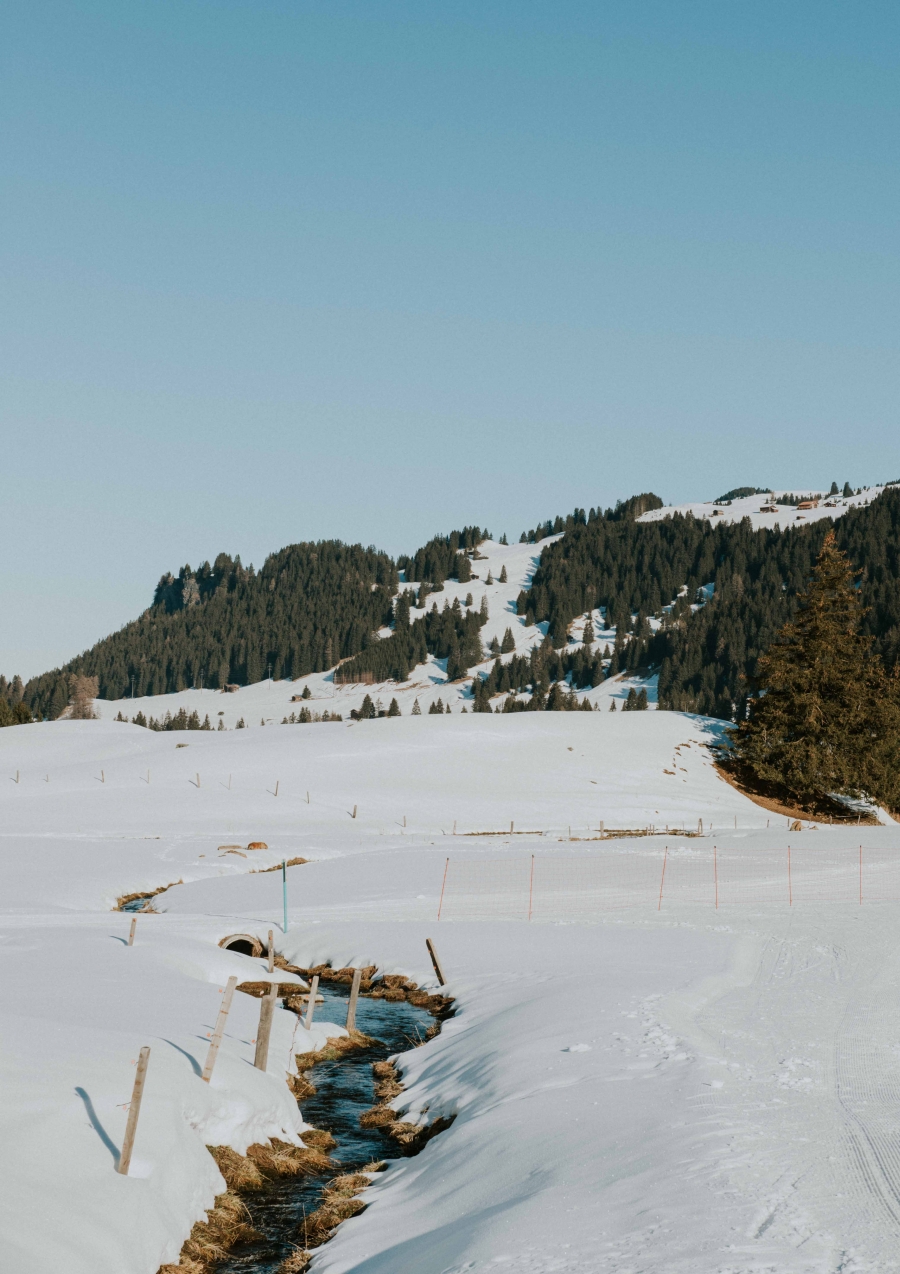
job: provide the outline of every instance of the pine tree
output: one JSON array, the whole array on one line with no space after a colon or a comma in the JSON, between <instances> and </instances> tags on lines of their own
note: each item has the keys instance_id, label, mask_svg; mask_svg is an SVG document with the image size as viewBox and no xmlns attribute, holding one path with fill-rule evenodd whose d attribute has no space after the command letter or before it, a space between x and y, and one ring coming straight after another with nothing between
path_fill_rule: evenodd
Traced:
<instances>
[{"instance_id":1,"label":"pine tree","mask_svg":"<svg viewBox=\"0 0 900 1274\"><path fill-rule=\"evenodd\" d=\"M895 807L900 799L900 685L896 677L887 678L881 660L871 652L872 638L860 632L864 613L853 570L845 554L837 548L833 531L828 532L794 619L783 626L776 640L759 662L758 696L750 700L750 714L731 735L736 756L762 781L773 782L801 804L815 806L834 793L867 797Z\"/></svg>"},{"instance_id":2,"label":"pine tree","mask_svg":"<svg viewBox=\"0 0 900 1274\"><path fill-rule=\"evenodd\" d=\"M636 709L637 695L633 686L629 690L623 709L625 711L632 711Z\"/></svg>"},{"instance_id":3,"label":"pine tree","mask_svg":"<svg viewBox=\"0 0 900 1274\"><path fill-rule=\"evenodd\" d=\"M589 613L585 622L582 636L582 640L585 647L589 647L593 642L595 637L591 616Z\"/></svg>"},{"instance_id":4,"label":"pine tree","mask_svg":"<svg viewBox=\"0 0 900 1274\"><path fill-rule=\"evenodd\" d=\"M418 699L416 697L410 714L414 716L421 715L421 710Z\"/></svg>"},{"instance_id":5,"label":"pine tree","mask_svg":"<svg viewBox=\"0 0 900 1274\"><path fill-rule=\"evenodd\" d=\"M490 654L494 657L498 656L501 652L501 647L497 637L494 635L491 640L489 647Z\"/></svg>"},{"instance_id":6,"label":"pine tree","mask_svg":"<svg viewBox=\"0 0 900 1274\"><path fill-rule=\"evenodd\" d=\"M402 714L396 698L392 698L387 714L388 718L398 717Z\"/></svg>"},{"instance_id":7,"label":"pine tree","mask_svg":"<svg viewBox=\"0 0 900 1274\"><path fill-rule=\"evenodd\" d=\"M504 564L501 569L499 578L499 582L504 584L508 582L508 578L507 574L506 565Z\"/></svg>"},{"instance_id":8,"label":"pine tree","mask_svg":"<svg viewBox=\"0 0 900 1274\"><path fill-rule=\"evenodd\" d=\"M845 498L853 496L854 492L848 481L845 481L842 493L843 497Z\"/></svg>"},{"instance_id":9,"label":"pine tree","mask_svg":"<svg viewBox=\"0 0 900 1274\"><path fill-rule=\"evenodd\" d=\"M304 688L301 697L303 700L307 700L311 698L311 692L308 684L304 686Z\"/></svg>"},{"instance_id":10,"label":"pine tree","mask_svg":"<svg viewBox=\"0 0 900 1274\"><path fill-rule=\"evenodd\" d=\"M226 729L223 718L220 717L219 720L217 730L219 731L223 731Z\"/></svg>"},{"instance_id":11,"label":"pine tree","mask_svg":"<svg viewBox=\"0 0 900 1274\"><path fill-rule=\"evenodd\" d=\"M507 627L500 648L500 653L508 653L515 650L515 640L510 627Z\"/></svg>"},{"instance_id":12,"label":"pine tree","mask_svg":"<svg viewBox=\"0 0 900 1274\"><path fill-rule=\"evenodd\" d=\"M473 605L473 596L471 592L467 592L465 600L465 606L468 608Z\"/></svg>"},{"instance_id":13,"label":"pine tree","mask_svg":"<svg viewBox=\"0 0 900 1274\"><path fill-rule=\"evenodd\" d=\"M611 712L616 712L616 704L615 700L611 700L609 710Z\"/></svg>"},{"instance_id":14,"label":"pine tree","mask_svg":"<svg viewBox=\"0 0 900 1274\"><path fill-rule=\"evenodd\" d=\"M245 723L242 716L238 721L235 728L240 729L246 728Z\"/></svg>"},{"instance_id":15,"label":"pine tree","mask_svg":"<svg viewBox=\"0 0 900 1274\"><path fill-rule=\"evenodd\" d=\"M839 489L837 483L833 481L830 488L829 492L829 496L833 496L839 494Z\"/></svg>"},{"instance_id":16,"label":"pine tree","mask_svg":"<svg viewBox=\"0 0 900 1274\"><path fill-rule=\"evenodd\" d=\"M635 704L635 710L648 710L648 697L646 688L642 688L638 693Z\"/></svg>"}]
</instances>

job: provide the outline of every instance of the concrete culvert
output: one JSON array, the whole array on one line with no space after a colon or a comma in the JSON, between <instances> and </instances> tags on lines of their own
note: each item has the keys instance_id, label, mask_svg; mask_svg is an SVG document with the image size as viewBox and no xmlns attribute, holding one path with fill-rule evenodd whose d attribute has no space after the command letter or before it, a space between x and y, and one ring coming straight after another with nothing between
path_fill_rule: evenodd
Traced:
<instances>
[{"instance_id":1,"label":"concrete culvert","mask_svg":"<svg viewBox=\"0 0 900 1274\"><path fill-rule=\"evenodd\" d=\"M237 953L260 958L264 953L264 947L258 938L252 935L244 934L234 934L221 939L218 945L222 948Z\"/></svg>"}]
</instances>

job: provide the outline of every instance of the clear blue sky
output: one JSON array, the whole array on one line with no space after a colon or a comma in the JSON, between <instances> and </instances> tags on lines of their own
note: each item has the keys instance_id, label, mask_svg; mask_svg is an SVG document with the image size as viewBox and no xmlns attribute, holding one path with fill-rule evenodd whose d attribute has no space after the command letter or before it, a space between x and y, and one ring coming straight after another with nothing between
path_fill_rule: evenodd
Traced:
<instances>
[{"instance_id":1,"label":"clear blue sky","mask_svg":"<svg viewBox=\"0 0 900 1274\"><path fill-rule=\"evenodd\" d=\"M898 317L900 10L896 3L732 3L485 0L452 3L146 0L46 1L5 7L0 38L0 408L2 423L0 671L30 675L69 657L144 609L161 572L230 551L256 563L293 540L339 537L400 552L468 521L514 536L540 519L652 488L667 501L712 498L735 484L871 483L900 476Z\"/></svg>"}]
</instances>

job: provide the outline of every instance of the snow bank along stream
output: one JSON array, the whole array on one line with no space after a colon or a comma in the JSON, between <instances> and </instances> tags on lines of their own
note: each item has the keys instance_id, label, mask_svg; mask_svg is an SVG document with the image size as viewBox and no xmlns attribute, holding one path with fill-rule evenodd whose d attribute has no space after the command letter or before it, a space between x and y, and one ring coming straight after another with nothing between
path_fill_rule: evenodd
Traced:
<instances>
[{"instance_id":1,"label":"snow bank along stream","mask_svg":"<svg viewBox=\"0 0 900 1274\"><path fill-rule=\"evenodd\" d=\"M276 1274L283 1261L298 1248L306 1248L305 1222L320 1204L324 1187L339 1174L357 1173L376 1162L398 1155L398 1145L383 1126L370 1126L359 1118L376 1104L374 1065L423 1041L432 1020L426 1010L404 1002L360 998L357 1009L357 1027L374 1041L368 1046L316 1064L310 1074L316 1093L301 1100L304 1121L331 1134L337 1143L330 1153L334 1165L325 1172L273 1181L264 1189L247 1193L244 1197L252 1227L261 1235L258 1240L239 1244L216 1268L218 1274ZM320 1022L332 1021L341 1026L346 1017L348 987L326 982L322 986L325 1003L316 1010Z\"/></svg>"}]
</instances>

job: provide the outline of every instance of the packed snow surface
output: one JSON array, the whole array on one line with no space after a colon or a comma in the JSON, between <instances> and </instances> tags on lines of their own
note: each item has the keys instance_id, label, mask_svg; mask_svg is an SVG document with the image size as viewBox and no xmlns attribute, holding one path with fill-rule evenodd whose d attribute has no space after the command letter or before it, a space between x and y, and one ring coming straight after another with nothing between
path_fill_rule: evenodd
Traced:
<instances>
[{"instance_id":1,"label":"packed snow surface","mask_svg":"<svg viewBox=\"0 0 900 1274\"><path fill-rule=\"evenodd\" d=\"M719 777L709 751L721 724L676 713L456 715L197 733L155 733L109 720L31 725L0 730L0 994L1 1266L18 1274L156 1274L223 1186L206 1144L246 1145L273 1136L294 1140L304 1123L283 1079L297 1049L315 1047L341 1027L316 1022L308 1035L291 1014L279 1010L267 1074L252 1069L259 1001L237 994L210 1086L199 1078L226 978L265 980L265 962L219 949L226 934L275 932L276 947L295 963L371 964L435 987L424 938L436 943L458 1011L436 1039L399 1057L406 1089L394 1105L412 1121L457 1116L416 1158L395 1160L366 1193L367 1211L345 1223L315 1258L314 1271L384 1274L460 1274L471 1271L729 1274L894 1270L900 1263L900 1114L897 901L752 901L722 906L688 891L618 907L548 923L485 913L485 920L436 919L448 861L491 870L508 860L687 861L782 859L789 842L799 855L888 860L900 843L897 826L787 829L787 821L752 803ZM147 1086L130 1176L115 1170L139 1050L151 1046ZM126 946L131 916L111 910L120 895L169 885ZM281 933L281 872L260 870L298 856L310 861L288 869L289 932ZM658 834L598 839L600 826Z\"/></svg>"}]
</instances>

